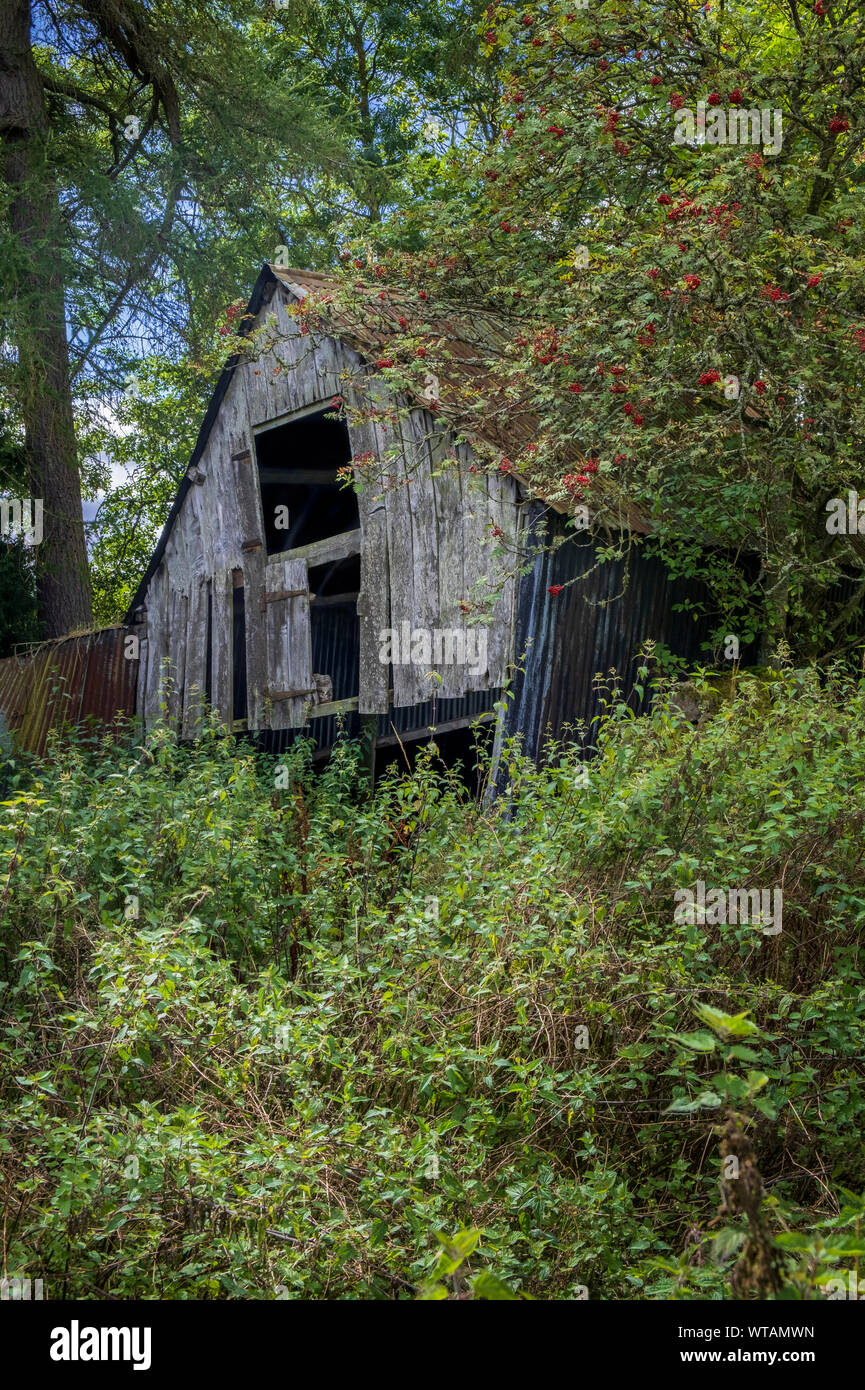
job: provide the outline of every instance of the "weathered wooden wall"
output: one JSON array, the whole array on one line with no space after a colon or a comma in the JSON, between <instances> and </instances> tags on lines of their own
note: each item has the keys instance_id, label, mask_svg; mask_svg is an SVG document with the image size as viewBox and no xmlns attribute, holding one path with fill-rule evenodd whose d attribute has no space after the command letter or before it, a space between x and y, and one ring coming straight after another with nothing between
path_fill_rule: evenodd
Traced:
<instances>
[{"instance_id":1,"label":"weathered wooden wall","mask_svg":"<svg viewBox=\"0 0 865 1390\"><path fill-rule=\"evenodd\" d=\"M186 737L193 734L205 684L208 592L212 611L212 705L226 723L232 720L232 603L235 571L241 571L245 594L248 727L274 730L299 727L309 706L308 698L284 694L311 688L308 602L296 595L261 604L265 596L307 588L305 560L267 555L254 446L254 430L272 422L282 423L341 394L350 406L388 403L380 381L344 342L303 333L288 308L295 297L285 285L273 283L253 327L260 328L274 314L278 339L259 359L243 361L233 370L156 570L146 590L138 707L147 724L159 717L161 705ZM521 516L516 482L502 474L470 473L471 450L460 445L458 467L452 462L453 443L429 411L417 407L394 424L382 418L349 425L353 456L371 454L380 460L381 484L359 489L361 589L357 607L360 618L360 713L377 714L388 709L388 667L379 660L379 633L406 621L414 628L464 629L468 618L459 605L489 591L497 595L488 631L486 668L474 674L463 665L442 665L439 682L418 666L394 666L392 703L395 707L418 705L436 694L446 699L501 686L512 655L516 585L492 555L491 526L498 526L512 547Z\"/></svg>"}]
</instances>

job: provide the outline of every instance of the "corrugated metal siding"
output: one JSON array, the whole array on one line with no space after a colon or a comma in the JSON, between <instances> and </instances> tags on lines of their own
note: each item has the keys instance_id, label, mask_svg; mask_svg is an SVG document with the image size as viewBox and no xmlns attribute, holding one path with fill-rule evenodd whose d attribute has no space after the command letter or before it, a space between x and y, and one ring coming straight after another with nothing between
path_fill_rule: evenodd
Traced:
<instances>
[{"instance_id":1,"label":"corrugated metal siding","mask_svg":"<svg viewBox=\"0 0 865 1390\"><path fill-rule=\"evenodd\" d=\"M355 603L350 601L345 604L317 608L314 603L310 608L310 629L313 671L330 676L332 680L333 700L337 701L357 696L359 688L359 626Z\"/></svg>"},{"instance_id":2,"label":"corrugated metal siding","mask_svg":"<svg viewBox=\"0 0 865 1390\"><path fill-rule=\"evenodd\" d=\"M379 716L378 736L383 738L396 733L401 734L433 725L439 727L453 720L475 717L492 709L494 702L502 696L500 688L485 691L471 692L460 698L441 699L417 705L391 709L387 714Z\"/></svg>"},{"instance_id":3,"label":"corrugated metal siding","mask_svg":"<svg viewBox=\"0 0 865 1390\"><path fill-rule=\"evenodd\" d=\"M25 655L0 660L0 711L20 746L38 754L44 753L49 730L65 723L79 725L91 718L108 725L119 712L134 715L138 662L124 657L124 642L128 629L118 626L50 642Z\"/></svg>"},{"instance_id":4,"label":"corrugated metal siding","mask_svg":"<svg viewBox=\"0 0 865 1390\"><path fill-rule=\"evenodd\" d=\"M275 755L280 755L292 747L299 740L312 740L315 752L331 748L337 741L339 729L337 715L321 719L312 719L304 728L275 730L258 729L240 733L236 737L251 741L258 750ZM360 719L358 713L350 713L341 717L342 737L357 739L360 735Z\"/></svg>"},{"instance_id":5,"label":"corrugated metal siding","mask_svg":"<svg viewBox=\"0 0 865 1390\"><path fill-rule=\"evenodd\" d=\"M396 733L402 735L433 726L439 728L451 720L475 717L492 709L494 702L501 697L501 690L471 692L459 699L442 700L392 710L378 718L377 738L386 738ZM339 723L336 715L322 719L311 719L306 728L274 731L261 730L238 736L251 738L257 747L272 754L279 754L290 748L297 739L312 739L316 751L331 748L337 740L339 733ZM357 712L342 716L342 736L352 738L359 738L361 731L360 717Z\"/></svg>"},{"instance_id":6,"label":"corrugated metal siding","mask_svg":"<svg viewBox=\"0 0 865 1390\"><path fill-rule=\"evenodd\" d=\"M529 514L529 531L548 545L557 535L568 537L557 551L541 550L531 571L523 577L518 591L515 654L518 668L507 724L508 733L523 735L525 753L537 759L547 737L559 738L567 725L591 720L601 709L596 674L620 676L626 695L632 689L638 648L649 638L662 642L677 655L695 661L711 626L706 618L696 622L690 614L672 610L686 598L706 600L706 589L695 581L671 580L661 562L634 549L626 559L599 564L593 540L566 530L565 519L534 503ZM558 596L549 595L548 588L559 584L566 586Z\"/></svg>"}]
</instances>

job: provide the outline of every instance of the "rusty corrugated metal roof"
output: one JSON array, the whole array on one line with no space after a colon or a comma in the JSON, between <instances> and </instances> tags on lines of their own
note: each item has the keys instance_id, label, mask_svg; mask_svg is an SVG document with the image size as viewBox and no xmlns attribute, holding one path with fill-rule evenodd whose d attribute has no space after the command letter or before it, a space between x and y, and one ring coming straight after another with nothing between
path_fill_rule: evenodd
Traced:
<instances>
[{"instance_id":1,"label":"rusty corrugated metal roof","mask_svg":"<svg viewBox=\"0 0 865 1390\"><path fill-rule=\"evenodd\" d=\"M119 713L134 715L138 662L125 656L123 646L128 630L123 626L115 626L53 640L25 653L0 660L0 713L21 747L38 754L44 753L49 730L66 724L79 725L92 718L109 725Z\"/></svg>"},{"instance_id":2,"label":"rusty corrugated metal roof","mask_svg":"<svg viewBox=\"0 0 865 1390\"><path fill-rule=\"evenodd\" d=\"M483 442L504 455L520 453L526 446L534 444L542 433L538 412L511 399L489 364L495 360L505 363L514 332L493 313L474 305L458 312L450 305L440 311L427 307L424 332L443 343L441 359L435 362L440 418L471 442ZM375 358L417 309L414 295L389 285L384 301L376 285L354 285L355 307L346 311L338 308L339 291L346 289L333 277L322 273L271 266L266 267L297 300L308 299L320 318L320 326L332 336L352 345L365 359ZM658 528L646 511L627 496L619 481L606 474L595 476L591 497L593 511L605 529L650 535ZM508 472L530 495L541 499L547 507L564 515L573 514L577 504L573 498L564 498L559 489L526 476L511 464ZM588 456L577 436L578 412L574 412L574 431L561 459L561 470L579 473ZM416 403L425 404L421 394Z\"/></svg>"}]
</instances>

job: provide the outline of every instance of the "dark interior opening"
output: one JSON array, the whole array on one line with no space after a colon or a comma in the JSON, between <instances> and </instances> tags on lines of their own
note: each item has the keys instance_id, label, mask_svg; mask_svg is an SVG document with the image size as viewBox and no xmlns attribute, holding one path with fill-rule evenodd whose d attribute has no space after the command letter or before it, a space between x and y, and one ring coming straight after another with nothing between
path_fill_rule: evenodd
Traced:
<instances>
[{"instance_id":1,"label":"dark interior opening","mask_svg":"<svg viewBox=\"0 0 865 1390\"><path fill-rule=\"evenodd\" d=\"M268 556L307 545L357 528L359 524L357 499L352 487L337 481L337 470L349 463L352 455L348 431L343 421L327 418L328 411L324 409L286 424L263 431L256 438L256 454L265 530L265 543Z\"/></svg>"},{"instance_id":2,"label":"dark interior opening","mask_svg":"<svg viewBox=\"0 0 865 1390\"><path fill-rule=\"evenodd\" d=\"M308 571L310 592L317 599L333 599L340 596L349 597L355 601L360 590L360 555L354 555L345 559L309 567Z\"/></svg>"},{"instance_id":3,"label":"dark interior opening","mask_svg":"<svg viewBox=\"0 0 865 1390\"><path fill-rule=\"evenodd\" d=\"M479 753L482 748L489 754L494 736L494 726L491 722L486 725L456 729L434 735L426 735L421 739L403 740L403 747L390 745L376 748L375 777L377 783L388 768L395 767L399 772L406 773L414 768L418 752L432 741L439 749L438 767L452 767L465 787L474 795L478 795L481 788L479 761Z\"/></svg>"}]
</instances>

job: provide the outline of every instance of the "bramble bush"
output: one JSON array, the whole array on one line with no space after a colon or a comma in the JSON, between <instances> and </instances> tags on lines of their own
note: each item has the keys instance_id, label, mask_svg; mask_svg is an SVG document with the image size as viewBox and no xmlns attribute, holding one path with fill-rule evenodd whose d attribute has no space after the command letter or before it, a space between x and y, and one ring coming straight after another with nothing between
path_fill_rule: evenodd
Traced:
<instances>
[{"instance_id":1,"label":"bramble bush","mask_svg":"<svg viewBox=\"0 0 865 1390\"><path fill-rule=\"evenodd\" d=\"M162 730L117 742L66 738L25 775L20 764L0 811L0 993L4 1266L7 1274L44 1278L48 1298L556 1298L823 1297L828 1280L857 1271L863 1235L863 1001L865 686L834 672L737 681L733 696L693 728L663 688L650 716L640 718L610 689L585 777L575 747L556 747L538 769L507 748L502 796L486 806L426 747L410 776L389 772L371 793L357 745L340 742L326 771L314 777L306 744L284 757L289 787L276 791L273 759L210 728L190 747ZM697 879L723 887L782 887L783 932L767 937L759 926L676 921L674 893ZM731 1154L748 1170L743 1184L722 1165Z\"/></svg>"}]
</instances>

